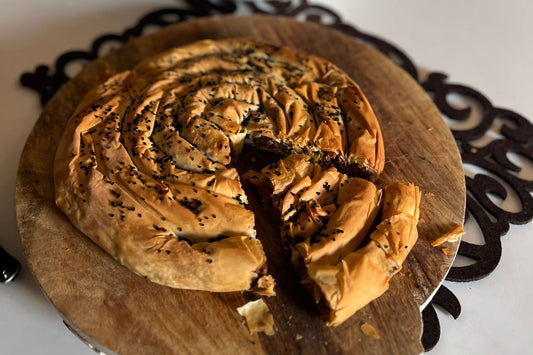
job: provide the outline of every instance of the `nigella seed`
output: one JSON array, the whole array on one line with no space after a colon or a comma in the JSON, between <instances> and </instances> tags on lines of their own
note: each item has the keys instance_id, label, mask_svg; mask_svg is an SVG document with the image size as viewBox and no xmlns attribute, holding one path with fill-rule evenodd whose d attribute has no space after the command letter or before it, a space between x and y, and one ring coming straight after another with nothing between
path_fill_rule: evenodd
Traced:
<instances>
[{"instance_id":1,"label":"nigella seed","mask_svg":"<svg viewBox=\"0 0 533 355\"><path fill-rule=\"evenodd\" d=\"M153 226L156 231L160 231L165 232L168 230L166 228L157 226L158 225L153 225Z\"/></svg>"}]
</instances>

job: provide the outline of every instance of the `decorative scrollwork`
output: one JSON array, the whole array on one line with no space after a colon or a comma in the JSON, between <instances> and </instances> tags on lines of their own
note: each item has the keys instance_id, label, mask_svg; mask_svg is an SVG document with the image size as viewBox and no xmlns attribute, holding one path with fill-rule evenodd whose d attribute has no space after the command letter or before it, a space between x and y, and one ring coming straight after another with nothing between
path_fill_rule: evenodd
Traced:
<instances>
[{"instance_id":1,"label":"decorative scrollwork","mask_svg":"<svg viewBox=\"0 0 533 355\"><path fill-rule=\"evenodd\" d=\"M496 268L501 256L501 244L500 237L506 234L511 224L526 224L533 218L533 198L530 193L533 189L533 183L518 176L522 168L511 161L508 156L511 152L533 161L533 126L527 119L512 111L494 107L488 99L476 90L465 86L446 83L446 75L439 73L431 73L421 85L433 95L437 107L451 120L466 121L473 115L473 104L480 107L481 118L476 125L467 129L451 129L459 147L464 164L474 166L483 171L471 177L466 176L468 218L473 217L481 229L485 244L479 245L463 241L457 253L475 260L475 263L468 266L452 267L446 279L454 281L471 281L485 277ZM508 211L492 201L488 195L492 195L501 200L508 198L511 191L521 203L517 211ZM469 107L458 109L450 105L447 98L453 94L473 101ZM480 144L494 129L496 119L504 122L498 132L492 132L503 138L492 139L486 144Z\"/></svg>"},{"instance_id":2,"label":"decorative scrollwork","mask_svg":"<svg viewBox=\"0 0 533 355\"><path fill-rule=\"evenodd\" d=\"M426 351L431 350L437 343L440 338L440 326L437 314L435 310L435 305L441 306L445 309L456 319L459 317L461 310L461 306L459 301L453 293L449 289L442 285L438 290L431 301L422 312L422 316L424 327L424 331L422 337L422 343Z\"/></svg>"},{"instance_id":3,"label":"decorative scrollwork","mask_svg":"<svg viewBox=\"0 0 533 355\"><path fill-rule=\"evenodd\" d=\"M68 65L78 62L91 61L103 55L102 48L107 44L111 42L123 44L132 39L142 35L146 28L150 25L161 27L193 18L203 17L216 14L225 14L234 13L237 9L236 3L227 0L214 2L207 0L188 0L183 7L175 8L168 8L151 12L141 18L133 27L125 29L121 34L105 34L100 36L93 41L89 49L85 51L69 51L58 57L55 63L53 72L47 65L39 65L33 73L23 73L20 79L22 85L39 92L41 104L44 106L53 95L58 91L60 87L72 77L67 74L66 69Z\"/></svg>"},{"instance_id":4,"label":"decorative scrollwork","mask_svg":"<svg viewBox=\"0 0 533 355\"><path fill-rule=\"evenodd\" d=\"M485 243L481 245L463 241L457 253L474 261L472 265L451 268L446 280L457 281L470 281L483 278L496 268L501 257L501 238L509 229L510 224L526 224L533 218L533 181L519 177L522 168L508 157L513 153L533 162L533 125L524 117L512 111L496 107L481 93L466 86L447 83L445 74L434 72L429 74L425 80L420 81L415 64L405 53L390 42L359 30L347 23L334 11L322 5L311 4L306 0L257 2L253 1L239 2L228 0L217 1L203 0L187 0L177 7L163 9L148 13L133 26L118 34L105 34L95 39L87 51L70 51L58 57L52 70L46 65L38 65L34 71L21 76L21 84L38 92L43 106L61 86L70 79L66 68L75 63L93 60L104 54L103 49L113 43L122 44L142 34L151 25L161 27L188 19L214 15L238 13L243 5L249 12L293 17L300 20L315 22L341 31L376 48L392 60L418 81L426 91L430 93L442 114L453 122L465 122L471 120L474 113L474 105L480 108L481 116L476 125L465 129L450 127L455 138L465 164L480 168L484 173L476 173L473 177L465 176L467 189L467 219L474 218L481 230ZM423 312L424 330L422 341L426 350L433 348L440 338L440 327L434 305L440 305L456 319L460 313L460 303L450 290L441 285L430 303ZM510 191L519 199L520 207L515 211L508 211L492 201L490 195L503 200L507 198ZM470 106L462 108L455 107L449 103L449 95L457 95L473 102ZM491 140L486 144L480 144L494 126L496 121L504 122L497 133L501 138Z\"/></svg>"}]
</instances>

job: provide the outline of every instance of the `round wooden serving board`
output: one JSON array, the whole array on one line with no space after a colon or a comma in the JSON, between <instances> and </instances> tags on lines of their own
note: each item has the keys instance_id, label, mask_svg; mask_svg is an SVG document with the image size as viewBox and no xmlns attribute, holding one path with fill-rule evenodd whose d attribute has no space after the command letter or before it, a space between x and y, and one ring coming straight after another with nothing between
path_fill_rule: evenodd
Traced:
<instances>
[{"instance_id":1,"label":"round wooden serving board","mask_svg":"<svg viewBox=\"0 0 533 355\"><path fill-rule=\"evenodd\" d=\"M370 354L419 353L423 351L420 341L422 329L420 307L432 294L444 278L455 255L447 255L429 244L456 225L462 224L465 204L465 188L461 160L453 138L432 101L411 77L378 52L339 32L314 24L267 16L223 17L200 19L168 27L157 33L134 40L118 50L92 63L78 76L69 82L49 101L29 137L20 162L16 190L17 219L23 247L30 267L44 292L68 323L99 348L122 354L218 353L223 354L366 353ZM322 321L311 298L300 284L288 257L278 241L277 223L269 218L269 211L250 195L251 207L256 213L258 236L264 244L270 270L277 282L277 296L265 299L274 316L276 332L273 336L250 334L236 308L258 296L247 293L214 293L173 289L152 283L134 274L114 260L78 231L54 204L52 164L56 146L66 122L84 94L108 74L131 68L142 59L167 49L202 38L246 37L294 47L330 60L348 73L363 89L374 109L382 127L386 151L386 164L382 179L384 183L395 181L413 182L424 191L419 228L419 240L400 273L394 277L387 293L361 310L341 326L330 328ZM372 325L380 335L380 340L364 335L359 327L365 322ZM454 251L457 243L448 246Z\"/></svg>"}]
</instances>

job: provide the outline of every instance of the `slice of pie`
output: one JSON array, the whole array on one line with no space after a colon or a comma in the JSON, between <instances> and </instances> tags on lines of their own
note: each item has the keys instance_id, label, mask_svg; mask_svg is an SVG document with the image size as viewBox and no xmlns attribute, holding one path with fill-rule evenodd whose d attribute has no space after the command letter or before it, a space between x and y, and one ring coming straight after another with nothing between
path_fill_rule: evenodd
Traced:
<instances>
[{"instance_id":1,"label":"slice of pie","mask_svg":"<svg viewBox=\"0 0 533 355\"><path fill-rule=\"evenodd\" d=\"M392 276L400 270L403 262L418 238L417 227L421 194L418 188L412 184L393 183L380 189L370 181L345 175L333 167L324 169L304 155L293 155L263 169L261 173L249 172L246 177L258 187L264 197L270 197L280 213L282 241L291 251L293 264L320 307L329 325L339 325L358 310L385 292ZM380 212L382 221L376 225L376 218Z\"/></svg>"}]
</instances>

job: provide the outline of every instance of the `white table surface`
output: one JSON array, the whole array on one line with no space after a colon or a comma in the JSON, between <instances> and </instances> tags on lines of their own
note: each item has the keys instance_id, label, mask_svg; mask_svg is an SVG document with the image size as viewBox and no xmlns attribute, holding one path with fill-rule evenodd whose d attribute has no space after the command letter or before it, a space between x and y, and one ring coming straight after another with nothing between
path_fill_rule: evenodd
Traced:
<instances>
[{"instance_id":1,"label":"white table surface","mask_svg":"<svg viewBox=\"0 0 533 355\"><path fill-rule=\"evenodd\" d=\"M23 263L22 271L14 283L0 285L0 354L94 354L65 328L57 312L41 292L25 262L16 227L14 191L18 161L25 141L41 110L37 94L18 85L20 73L34 69L36 64L52 64L59 54L71 49L86 49L93 39L104 33L119 33L149 11L180 3L172 0L88 0L20 0L16 1L0 0L0 100L2 129L0 133L0 165L3 169L0 180L0 217L2 228L0 244ZM511 109L532 120L533 114L533 2L527 0L487 1L362 0L356 1L339 1L327 1L328 6L341 13L346 21L396 44L420 67L449 74L451 82L462 83L481 91L497 106ZM503 251L501 262L493 273L480 281L465 283L444 283L460 299L463 314L456 320L440 310L441 339L431 354L533 354L532 326L533 264L529 259L533 244L533 223L523 226L513 226L502 241ZM473 224L467 226L467 240L479 239L479 229ZM528 161L521 176L533 181L533 162Z\"/></svg>"}]
</instances>

